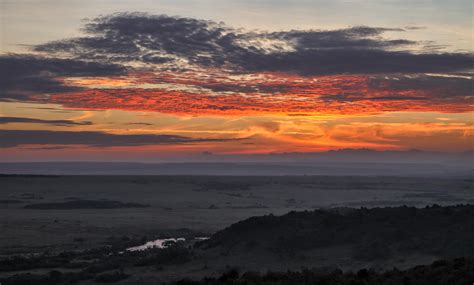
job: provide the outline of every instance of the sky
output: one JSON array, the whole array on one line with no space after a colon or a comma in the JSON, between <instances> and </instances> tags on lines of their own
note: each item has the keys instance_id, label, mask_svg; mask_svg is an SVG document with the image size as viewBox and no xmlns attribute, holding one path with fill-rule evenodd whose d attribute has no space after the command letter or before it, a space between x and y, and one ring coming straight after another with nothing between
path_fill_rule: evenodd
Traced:
<instances>
[{"instance_id":1,"label":"sky","mask_svg":"<svg viewBox=\"0 0 474 285\"><path fill-rule=\"evenodd\" d=\"M347 149L368 149L382 151L418 150L440 152L464 152L473 150L473 7L471 1L413 1L397 0L375 1L296 1L289 0L259 1L94 1L0 0L0 161L26 161L83 160L156 162L223 155L244 155L278 153L308 153Z\"/></svg>"}]
</instances>

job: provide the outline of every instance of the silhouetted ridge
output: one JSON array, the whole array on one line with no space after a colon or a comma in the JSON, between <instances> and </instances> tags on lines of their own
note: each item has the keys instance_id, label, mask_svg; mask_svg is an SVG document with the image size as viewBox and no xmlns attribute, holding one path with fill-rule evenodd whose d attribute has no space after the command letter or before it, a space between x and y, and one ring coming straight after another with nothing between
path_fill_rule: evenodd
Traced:
<instances>
[{"instance_id":1,"label":"silhouetted ridge","mask_svg":"<svg viewBox=\"0 0 474 285\"><path fill-rule=\"evenodd\" d=\"M467 205L440 207L435 205L421 209L406 206L391 208L321 210L298 212L291 212L282 216L269 215L258 217L253 217L235 224L213 235L209 240L202 242L198 246L205 248L221 247L237 251L243 247L252 248L260 247L265 250L281 253L290 253L322 247L345 245L353 246L355 259L370 260L389 257L390 253L415 252L440 256L474 256L474 205Z\"/></svg>"}]
</instances>

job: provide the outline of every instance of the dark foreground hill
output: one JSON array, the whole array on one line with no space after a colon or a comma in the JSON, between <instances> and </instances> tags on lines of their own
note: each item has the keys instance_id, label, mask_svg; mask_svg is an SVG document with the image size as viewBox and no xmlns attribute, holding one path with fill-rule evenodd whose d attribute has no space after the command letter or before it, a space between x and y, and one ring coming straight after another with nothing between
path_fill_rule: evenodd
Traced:
<instances>
[{"instance_id":1,"label":"dark foreground hill","mask_svg":"<svg viewBox=\"0 0 474 285\"><path fill-rule=\"evenodd\" d=\"M203 249L220 248L232 253L243 251L265 250L288 256L315 249L343 245L350 245L353 249L353 258L363 260L386 259L393 255L399 255L403 253L414 253L427 254L440 257L474 256L474 206L468 205L441 207L436 205L420 209L411 207L345 209L292 212L282 216L269 215L260 217L253 217L235 224L213 235L212 238L199 244Z\"/></svg>"},{"instance_id":2,"label":"dark foreground hill","mask_svg":"<svg viewBox=\"0 0 474 285\"><path fill-rule=\"evenodd\" d=\"M249 218L214 234L209 240L197 242L178 242L164 249L157 248L141 251L127 251L126 248L140 245L149 239L136 239L125 236L118 239L112 239L101 248L54 253L23 254L0 259L0 284L87 284L120 282L120 284L197 284L413 284L472 284L474 277L474 205L445 206L432 206L420 209L409 207L361 209L339 209L293 212L280 216L271 215Z\"/></svg>"}]
</instances>

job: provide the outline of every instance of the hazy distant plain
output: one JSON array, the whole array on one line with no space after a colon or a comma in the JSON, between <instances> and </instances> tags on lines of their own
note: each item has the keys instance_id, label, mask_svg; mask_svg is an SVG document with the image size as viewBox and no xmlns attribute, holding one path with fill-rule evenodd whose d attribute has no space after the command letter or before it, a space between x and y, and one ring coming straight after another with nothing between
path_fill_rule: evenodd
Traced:
<instances>
[{"instance_id":1,"label":"hazy distant plain","mask_svg":"<svg viewBox=\"0 0 474 285\"><path fill-rule=\"evenodd\" d=\"M0 233L0 254L51 248L57 250L71 248L97 246L112 236L130 235L151 237L176 235L182 229L205 234L210 234L240 220L257 215L272 214L279 215L294 210L308 210L331 207L380 207L404 205L421 207L432 204L444 205L474 203L474 184L472 178L439 178L336 176L249 177L231 176L20 176L5 176L0 178ZM108 200L146 204L145 208L95 209L57 209L51 210L25 209L24 205L54 202L59 203L73 200ZM77 239L85 240L78 244Z\"/></svg>"}]
</instances>

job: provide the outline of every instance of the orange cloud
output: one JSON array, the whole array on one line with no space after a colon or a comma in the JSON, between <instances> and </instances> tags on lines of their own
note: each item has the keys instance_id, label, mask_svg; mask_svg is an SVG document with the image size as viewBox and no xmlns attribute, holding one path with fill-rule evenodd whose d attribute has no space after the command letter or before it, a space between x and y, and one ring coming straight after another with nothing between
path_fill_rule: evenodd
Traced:
<instances>
[{"instance_id":1,"label":"orange cloud","mask_svg":"<svg viewBox=\"0 0 474 285\"><path fill-rule=\"evenodd\" d=\"M292 116L303 115L359 115L401 111L426 112L461 113L472 111L473 98L465 88L471 81L455 83L463 88L458 91L453 87L452 79L443 86L429 77L425 76L418 79L412 77L390 78L372 77L364 75L347 75L308 77L277 73L265 73L238 75L225 73L221 70L209 69L204 71L169 72L153 73L152 72L131 74L127 77L93 78L71 78L63 80L72 86L87 88L84 92L54 94L46 99L38 96L36 100L44 100L48 102L61 104L68 108L100 110L114 109L136 111L145 111L184 115L233 115L288 114ZM429 79L434 82L431 87Z\"/></svg>"},{"instance_id":2,"label":"orange cloud","mask_svg":"<svg viewBox=\"0 0 474 285\"><path fill-rule=\"evenodd\" d=\"M52 94L46 96L31 97L34 101L59 104L66 108L88 110L115 110L149 112L151 116L166 114L178 117L204 117L197 124L187 120L174 125L136 129L128 125L120 131L138 133L147 132L197 136L215 136L221 138L246 138L245 142L229 141L202 143L184 147L156 146L153 151L164 152L168 150L183 152L197 152L211 150L216 153L307 152L346 148L399 149L417 148L431 150L470 149L473 136L472 125L466 119L451 121L450 116L455 113L469 113L472 109L472 97L461 88L448 90L450 85L436 83L432 86L432 78L427 76L390 78L362 75L345 75L309 77L277 73L233 74L211 69L205 73L201 71L146 73L135 73L125 77L63 78L64 82L72 86L81 87L84 91ZM380 114L400 111L434 115L418 119L413 113L397 115L398 121L381 121ZM132 147L129 151L146 151L144 147ZM102 131L117 133L119 129L109 128Z\"/></svg>"}]
</instances>

